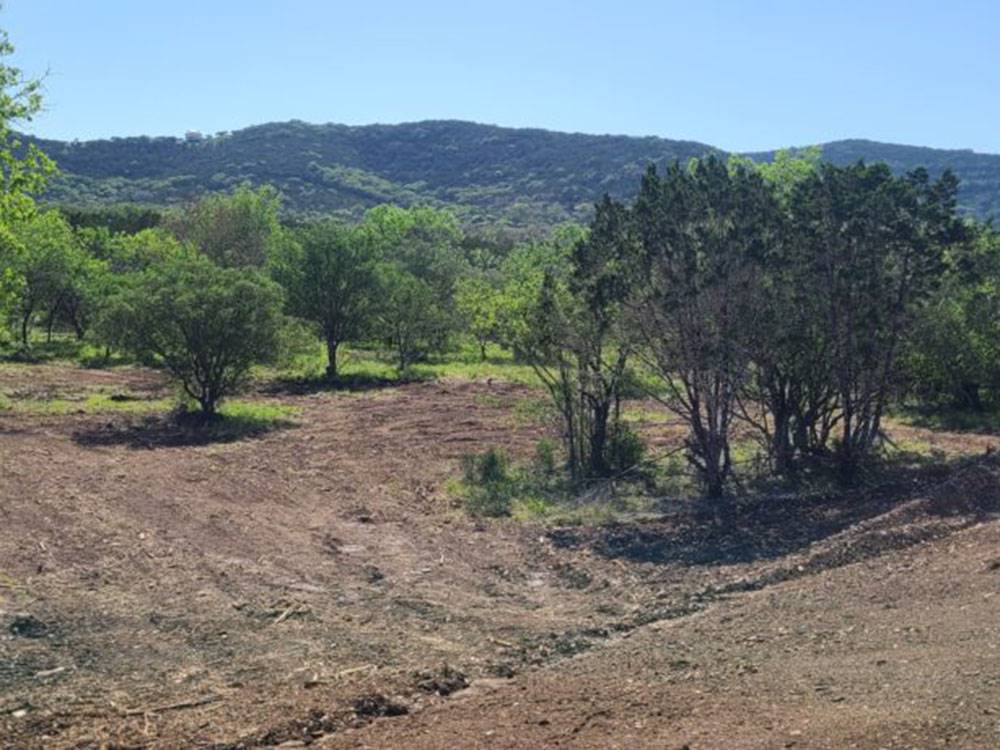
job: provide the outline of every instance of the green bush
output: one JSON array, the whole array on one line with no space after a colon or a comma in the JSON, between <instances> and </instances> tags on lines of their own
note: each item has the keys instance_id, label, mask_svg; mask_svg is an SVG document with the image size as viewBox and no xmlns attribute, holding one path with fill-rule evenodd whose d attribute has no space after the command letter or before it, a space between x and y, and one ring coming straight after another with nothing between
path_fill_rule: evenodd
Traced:
<instances>
[{"instance_id":1,"label":"green bush","mask_svg":"<svg viewBox=\"0 0 1000 750\"><path fill-rule=\"evenodd\" d=\"M255 272L220 268L203 255L170 259L131 277L107 303L100 325L103 340L132 354L143 362L152 361L166 369L186 396L197 403L206 415L214 415L220 401L240 389L248 381L253 365L273 359L279 353L283 323L281 290L276 284Z\"/></svg>"},{"instance_id":2,"label":"green bush","mask_svg":"<svg viewBox=\"0 0 1000 750\"><path fill-rule=\"evenodd\" d=\"M556 445L554 441L543 438L536 443L533 467L536 474L547 478L552 477L556 472Z\"/></svg>"},{"instance_id":3,"label":"green bush","mask_svg":"<svg viewBox=\"0 0 1000 750\"><path fill-rule=\"evenodd\" d=\"M635 467L642 461L645 451L645 447L641 438L633 429L623 422L618 422L613 426L607 448L609 465L613 472L621 473Z\"/></svg>"},{"instance_id":4,"label":"green bush","mask_svg":"<svg viewBox=\"0 0 1000 750\"><path fill-rule=\"evenodd\" d=\"M511 506L516 493L517 482L511 473L509 460L503 449L491 448L481 454L470 454L463 457L462 462L464 481L466 507L473 515L495 517L510 515Z\"/></svg>"}]
</instances>

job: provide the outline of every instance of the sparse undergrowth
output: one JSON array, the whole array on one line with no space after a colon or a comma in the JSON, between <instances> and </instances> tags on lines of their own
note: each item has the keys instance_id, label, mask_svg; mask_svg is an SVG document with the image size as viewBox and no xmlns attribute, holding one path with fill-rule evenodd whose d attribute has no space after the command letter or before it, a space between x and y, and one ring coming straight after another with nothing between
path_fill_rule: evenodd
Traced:
<instances>
[{"instance_id":1,"label":"sparse undergrowth","mask_svg":"<svg viewBox=\"0 0 1000 750\"><path fill-rule=\"evenodd\" d=\"M494 517L508 517L525 522L541 522L559 525L599 525L627 518L633 518L657 513L659 502L648 490L649 476L644 470L631 477L621 476L617 480L596 482L586 486L574 485L558 463L556 446L551 440L541 440L536 445L535 454L530 462L515 464L503 450L495 447L478 454L468 454L462 458L462 479L450 482L447 487L451 494L459 498L466 510L473 516Z\"/></svg>"}]
</instances>

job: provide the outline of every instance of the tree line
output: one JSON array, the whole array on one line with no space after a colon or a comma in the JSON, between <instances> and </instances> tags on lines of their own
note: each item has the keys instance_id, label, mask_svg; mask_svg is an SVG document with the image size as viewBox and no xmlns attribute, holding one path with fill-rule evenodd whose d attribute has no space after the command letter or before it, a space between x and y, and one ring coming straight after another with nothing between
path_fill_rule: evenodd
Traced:
<instances>
[{"instance_id":1,"label":"tree line","mask_svg":"<svg viewBox=\"0 0 1000 750\"><path fill-rule=\"evenodd\" d=\"M56 167L39 149L18 143L9 126L29 118L40 106L37 84L0 64L0 134L4 179L0 196L0 303L9 347L29 356L37 329L66 331L170 372L187 398L211 416L221 400L247 382L253 365L272 360L306 328L325 344L327 378L337 380L339 353L345 344L373 346L389 352L399 372L464 340L474 341L484 359L491 345L503 346L534 368L559 414L567 472L578 484L615 475L634 464L642 445L622 419L622 400L640 393L659 400L686 424L685 456L709 498L723 498L735 472L732 445L736 427L755 434L770 471L785 478L827 464L851 479L879 455L887 412L904 400L982 410L996 406L1000 390L1000 241L991 226L960 219L956 211L957 178L947 172L934 181L924 169L897 177L884 164L836 166L819 162L818 152L782 153L768 165L711 156L646 171L634 201L601 200L588 227L566 224L533 241L510 241L501 233L468 235L449 211L379 205L354 224L328 218L283 222L279 194L274 188L243 186L170 211L121 206L108 209L44 208L33 201Z\"/></svg>"},{"instance_id":2,"label":"tree line","mask_svg":"<svg viewBox=\"0 0 1000 750\"><path fill-rule=\"evenodd\" d=\"M819 163L815 154L781 156L769 166L712 157L645 173L636 201L627 205L608 199L598 205L587 237L574 246L565 267L546 270L526 308L526 335L518 342L542 374L560 406L571 467L580 476L605 476L613 469L614 435L621 434L620 405L630 365L654 373L660 386L649 391L687 424L686 456L710 498L722 497L733 473L732 436L736 423L753 431L774 473L792 478L805 467L825 461L851 479L874 457L883 441L886 412L906 394L958 400L981 407L986 393L995 398L997 361L983 344L997 331L995 314L997 239L991 228L961 221L955 213L956 178L947 172L934 182L923 169L895 178L883 164L840 167ZM953 361L943 357L949 346L966 354Z\"/></svg>"}]
</instances>

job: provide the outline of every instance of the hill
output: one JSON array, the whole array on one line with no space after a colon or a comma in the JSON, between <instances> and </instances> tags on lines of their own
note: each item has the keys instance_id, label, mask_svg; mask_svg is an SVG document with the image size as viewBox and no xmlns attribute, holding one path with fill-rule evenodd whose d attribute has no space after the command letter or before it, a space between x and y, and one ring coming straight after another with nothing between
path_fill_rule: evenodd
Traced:
<instances>
[{"instance_id":1,"label":"hill","mask_svg":"<svg viewBox=\"0 0 1000 750\"><path fill-rule=\"evenodd\" d=\"M355 217L373 205L385 202L449 206L468 224L503 222L521 228L587 218L593 202L606 192L622 198L633 192L646 165L689 159L718 149L703 143L655 138L564 133L535 129L514 129L457 121L430 121L397 125L352 126L293 122L261 125L208 137L188 139L136 137L80 142L31 139L55 159L63 171L46 196L49 201L87 205L124 202L164 205L181 203L205 192L227 190L243 182L274 184L283 193L287 208L294 212L323 212ZM851 140L823 145L824 156L837 164L856 160L885 161L899 172L925 165L934 174L950 166L963 181L960 197L963 210L983 218L1000 213L1000 156ZM770 152L750 155L765 160Z\"/></svg>"}]
</instances>

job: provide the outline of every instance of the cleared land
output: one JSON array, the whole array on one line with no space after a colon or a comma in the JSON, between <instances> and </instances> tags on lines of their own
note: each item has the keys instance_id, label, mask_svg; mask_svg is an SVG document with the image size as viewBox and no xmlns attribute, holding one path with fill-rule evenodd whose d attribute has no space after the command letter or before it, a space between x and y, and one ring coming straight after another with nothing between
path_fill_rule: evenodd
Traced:
<instances>
[{"instance_id":1,"label":"cleared land","mask_svg":"<svg viewBox=\"0 0 1000 750\"><path fill-rule=\"evenodd\" d=\"M873 488L809 499L791 495L743 507L738 520L714 526L694 518L685 503L664 499L655 518L566 527L520 522L469 519L445 490L463 454L498 444L523 457L550 428L530 416L538 394L522 384L450 380L338 392L264 384L237 409L234 431L205 438L159 418L169 393L156 373L135 369L100 370L53 365L0 365L0 389L10 407L0 417L0 746L61 748L318 746L323 747L835 748L1000 747L1000 461L984 454L996 438L896 426L897 442L937 450L952 460L901 466ZM667 449L681 434L647 404L635 404L649 435Z\"/></svg>"}]
</instances>

